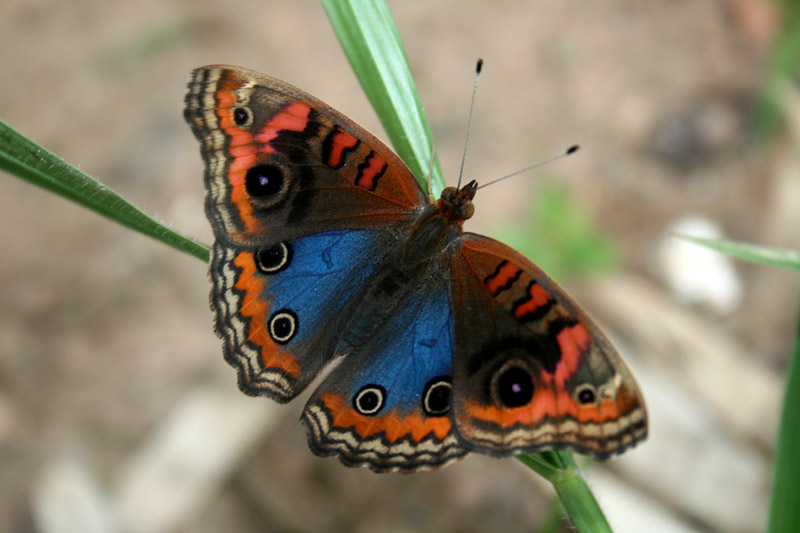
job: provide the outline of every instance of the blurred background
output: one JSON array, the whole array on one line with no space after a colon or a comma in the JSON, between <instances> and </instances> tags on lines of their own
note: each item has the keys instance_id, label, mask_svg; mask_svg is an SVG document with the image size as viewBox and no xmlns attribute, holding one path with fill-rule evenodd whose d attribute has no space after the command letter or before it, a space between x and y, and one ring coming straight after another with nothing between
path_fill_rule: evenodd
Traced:
<instances>
[{"instance_id":1,"label":"blurred background","mask_svg":"<svg viewBox=\"0 0 800 533\"><path fill-rule=\"evenodd\" d=\"M484 60L465 175L486 182L581 143L577 155L479 192L469 229L513 243L557 278L602 324L631 367L648 401L652 431L646 443L604 464L584 462L589 482L617 531L757 532L765 529L774 445L787 362L796 328L799 280L795 274L731 261L677 241L670 231L722 237L788 248L800 249L800 92L775 82L785 14L776 1L750 0L486 2L446 0L435 2L390 2L432 127L445 177L457 181L476 57ZM307 395L286 406L241 395L211 327L206 267L196 260L3 173L0 219L0 531L567 531L571 528L553 502L553 488L515 461L473 456L435 473L377 475L310 454L298 417ZM311 92L384 138L383 132L346 61L320 5L313 1L105 1L5 0L0 6L0 119L176 228L209 244L212 236L203 211L202 167L197 144L181 114L189 70L208 63L230 63L269 73ZM764 103L765 86L784 111Z\"/></svg>"}]
</instances>

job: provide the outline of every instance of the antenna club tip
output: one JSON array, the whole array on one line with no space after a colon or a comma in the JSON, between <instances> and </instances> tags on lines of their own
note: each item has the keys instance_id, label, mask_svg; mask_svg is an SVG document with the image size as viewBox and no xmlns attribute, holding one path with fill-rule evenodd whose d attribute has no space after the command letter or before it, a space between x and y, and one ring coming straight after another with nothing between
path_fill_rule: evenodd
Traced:
<instances>
[{"instance_id":1,"label":"antenna club tip","mask_svg":"<svg viewBox=\"0 0 800 533\"><path fill-rule=\"evenodd\" d=\"M483 60L484 59L480 58L477 60L476 69L476 74L480 74L482 69L483 64Z\"/></svg>"},{"instance_id":2,"label":"antenna club tip","mask_svg":"<svg viewBox=\"0 0 800 533\"><path fill-rule=\"evenodd\" d=\"M576 152L580 149L580 145L577 145L577 144L570 147L566 150L565 155L570 155Z\"/></svg>"}]
</instances>

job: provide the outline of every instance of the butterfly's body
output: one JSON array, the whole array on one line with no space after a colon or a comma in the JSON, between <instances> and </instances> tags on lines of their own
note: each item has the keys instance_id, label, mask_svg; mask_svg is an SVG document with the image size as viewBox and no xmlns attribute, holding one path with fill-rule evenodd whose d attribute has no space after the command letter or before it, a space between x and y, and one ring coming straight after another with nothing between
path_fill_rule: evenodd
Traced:
<instances>
[{"instance_id":1,"label":"butterfly's body","mask_svg":"<svg viewBox=\"0 0 800 533\"><path fill-rule=\"evenodd\" d=\"M373 277L373 282L365 287L366 291L363 295L357 298L359 304L344 330L343 338L351 344L360 345L371 336L378 335L387 322L404 304L406 300L418 292L419 287L427 282L442 278L445 273L437 270L436 266L442 262L441 254L448 253L447 247L461 234L461 224L454 224L447 220L437 205L430 205L423 209L407 235L400 235L395 243L387 248L383 261Z\"/></svg>"},{"instance_id":2,"label":"butterfly's body","mask_svg":"<svg viewBox=\"0 0 800 533\"><path fill-rule=\"evenodd\" d=\"M320 455L337 455L346 465L367 465L375 471L435 469L474 450L499 455L567 447L603 458L627 448L646 436L646 415L638 388L613 347L575 302L528 259L495 240L462 231L463 222L472 216L476 184L447 189L432 203L398 157L367 131L315 98L279 80L237 67L213 66L195 70L187 98L186 116L201 143L206 166L207 212L216 236L209 273L213 282L211 300L227 360L238 370L240 388L248 394L268 396L282 402L292 400L335 356L344 358L313 394L303 413L311 448Z\"/></svg>"}]
</instances>

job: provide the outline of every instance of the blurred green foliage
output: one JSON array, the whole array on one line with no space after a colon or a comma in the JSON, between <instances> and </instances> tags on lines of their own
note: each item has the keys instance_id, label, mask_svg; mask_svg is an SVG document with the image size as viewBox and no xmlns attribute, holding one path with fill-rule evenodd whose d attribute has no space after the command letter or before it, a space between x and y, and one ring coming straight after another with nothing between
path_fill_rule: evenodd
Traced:
<instances>
[{"instance_id":1,"label":"blurred green foliage","mask_svg":"<svg viewBox=\"0 0 800 533\"><path fill-rule=\"evenodd\" d=\"M511 227L503 229L497 233L505 243L517 249L530 258L551 276L558 279L568 276L578 276L609 271L618 265L618 255L614 244L597 229L594 223L574 201L565 186L553 184L545 184L538 188L532 199L530 215L525 223L516 223Z\"/></svg>"},{"instance_id":2,"label":"blurred green foliage","mask_svg":"<svg viewBox=\"0 0 800 533\"><path fill-rule=\"evenodd\" d=\"M797 86L800 76L800 0L775 0L780 11L781 23L780 32L773 46L768 68L765 74L760 97L756 104L755 115L755 131L757 138L763 141L768 141L776 130L783 120L783 94L785 85L792 85Z\"/></svg>"}]
</instances>

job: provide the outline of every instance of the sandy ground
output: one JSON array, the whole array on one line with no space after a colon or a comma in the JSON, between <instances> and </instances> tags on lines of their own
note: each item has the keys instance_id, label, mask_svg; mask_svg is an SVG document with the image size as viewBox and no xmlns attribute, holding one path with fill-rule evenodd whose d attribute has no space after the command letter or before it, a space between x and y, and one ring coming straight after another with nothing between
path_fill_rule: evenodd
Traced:
<instances>
[{"instance_id":1,"label":"sandy ground","mask_svg":"<svg viewBox=\"0 0 800 533\"><path fill-rule=\"evenodd\" d=\"M538 186L563 183L576 203L619 248L620 266L601 294L592 280L562 280L630 350L631 365L669 382L652 384L651 403L667 405L677 420L696 412L697 402L681 381L695 352L673 347L675 357L658 360L638 349L632 326L612 311L628 280L637 280L654 299L697 327L697 340L718 339L722 359L733 350L764 371L779 392L796 319L798 281L788 274L739 264L744 299L729 313L682 305L672 298L660 276L657 247L671 221L690 213L711 217L730 238L798 248L796 178L800 165L784 157L796 140L783 129L769 146L751 148L752 114L777 24L768 2L738 0L481 2L448 0L437 2L390 2L435 135L445 175L454 182L458 173L475 58L485 59L467 165L467 176L485 180L523 167L577 142L584 147L578 156L481 192L470 230L498 235L529 215ZM533 531L549 517L553 490L515 461L473 456L438 473L380 476L311 455L298 419L303 400L278 408L267 400L241 399L211 326L205 265L15 178L4 175L0 217L0 531L63 531L87 505L103 517L96 530L159 530L156 507L173 508L172 500L119 504L146 453L186 403L209 390L254 413L252 438L166 531ZM7 0L0 7L0 118L174 227L209 243L212 236L203 212L202 168L197 145L182 117L183 93L190 69L208 63L235 63L280 77L323 99L382 136L381 129L346 62L319 4L309 1L158 2ZM727 429L753 400L750 390L726 381L732 394L708 411L712 421L730 405L730 419L701 427L699 435L728 435L754 464L744 490L736 492L741 453L732 454L719 479L700 478L698 447L677 448L671 431L654 431L648 443L603 467L589 468L620 531L636 531L641 516L658 516L685 531L757 531L764 524L774 421L739 432ZM754 507L732 509L729 517L708 512L723 487ZM709 364L695 376L696 389L716 387L722 376ZM629 319L657 329L648 303ZM689 507L669 495L700 486ZM671 473L636 476L659 463L670 465ZM216 430L198 436L212 447ZM669 350L667 334L654 344Z\"/></svg>"}]
</instances>

